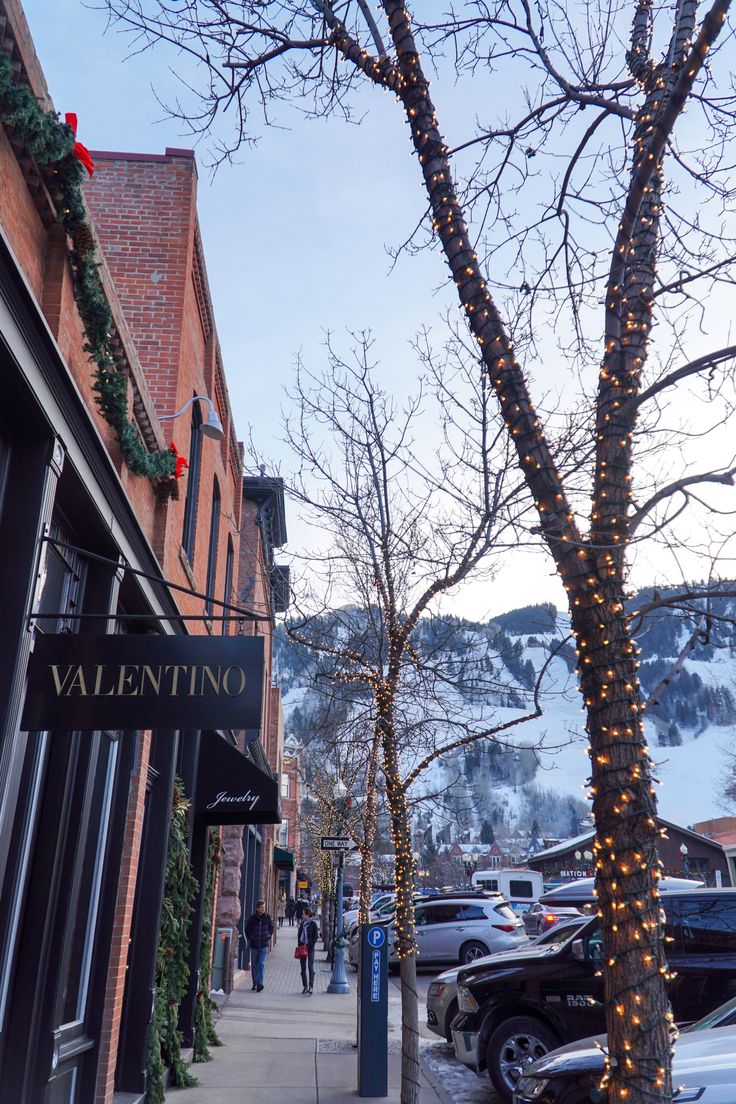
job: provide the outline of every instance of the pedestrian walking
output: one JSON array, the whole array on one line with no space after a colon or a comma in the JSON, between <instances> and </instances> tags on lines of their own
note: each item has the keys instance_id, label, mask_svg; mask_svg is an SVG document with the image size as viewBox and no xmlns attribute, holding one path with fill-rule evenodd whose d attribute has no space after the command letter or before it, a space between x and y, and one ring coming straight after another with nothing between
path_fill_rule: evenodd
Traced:
<instances>
[{"instance_id":1,"label":"pedestrian walking","mask_svg":"<svg viewBox=\"0 0 736 1104\"><path fill-rule=\"evenodd\" d=\"M295 912L295 902L293 897L289 896L286 903L286 916L289 926L294 926Z\"/></svg>"},{"instance_id":2,"label":"pedestrian walking","mask_svg":"<svg viewBox=\"0 0 736 1104\"><path fill-rule=\"evenodd\" d=\"M314 912L310 907L306 907L304 914L299 926L297 945L295 956L299 958L303 988L302 995L312 995L314 986L314 965L315 949L319 931L317 923L314 917Z\"/></svg>"},{"instance_id":3,"label":"pedestrian walking","mask_svg":"<svg viewBox=\"0 0 736 1104\"><path fill-rule=\"evenodd\" d=\"M295 913L298 924L302 921L305 911L308 906L308 902L300 896L296 902L295 907Z\"/></svg>"},{"instance_id":4,"label":"pedestrian walking","mask_svg":"<svg viewBox=\"0 0 736 1104\"><path fill-rule=\"evenodd\" d=\"M278 929L282 928L286 913L286 896L282 892L278 902L277 911Z\"/></svg>"},{"instance_id":5,"label":"pedestrian walking","mask_svg":"<svg viewBox=\"0 0 736 1104\"><path fill-rule=\"evenodd\" d=\"M263 992L264 986L265 966L270 942L273 932L273 920L265 910L265 903L262 899L256 902L256 911L249 918L246 924L245 933L248 939L250 950L252 978L252 991Z\"/></svg>"}]
</instances>

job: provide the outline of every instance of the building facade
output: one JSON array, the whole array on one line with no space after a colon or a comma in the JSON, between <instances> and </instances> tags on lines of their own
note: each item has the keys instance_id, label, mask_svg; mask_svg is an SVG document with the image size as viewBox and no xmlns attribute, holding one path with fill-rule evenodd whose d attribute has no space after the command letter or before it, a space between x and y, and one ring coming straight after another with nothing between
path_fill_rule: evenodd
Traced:
<instances>
[{"instance_id":1,"label":"building facade","mask_svg":"<svg viewBox=\"0 0 736 1104\"><path fill-rule=\"evenodd\" d=\"M723 885L731 884L727 861L723 846L717 841L658 817L656 821L664 833L659 843L659 851L665 875L703 880L707 885L714 886L720 878ZM541 871L546 881L566 882L585 877L591 877L595 874L592 848L596 832L592 831L562 842L532 855L528 860L529 867Z\"/></svg>"},{"instance_id":2,"label":"building facade","mask_svg":"<svg viewBox=\"0 0 736 1104\"><path fill-rule=\"evenodd\" d=\"M236 572L239 558L242 464L226 388L196 217L196 166L191 152L171 150L158 157L95 153L96 172L83 191L88 220L73 238L63 227L59 161L48 160L10 110L22 88L47 110L52 106L21 9L15 0L0 0L4 26L0 78L0 257L0 530L5 555L0 580L0 965L0 1082L3 1098L24 1104L111 1104L117 1094L129 1104L143 1099L168 830L175 776L182 778L190 805L189 849L194 872L202 885L209 832L220 824L279 821L279 788L260 748L262 701L271 691L262 669L248 752L229 727L216 722L215 698L244 693L231 667L194 666L192 645L239 647L235 631L250 615L237 603ZM168 456L173 441L189 468L153 479L134 472L120 437L100 408L108 390L125 396L126 431L143 457ZM97 308L105 311L106 364L101 376L89 359L91 314L81 314L79 272L90 251L100 266ZM203 900L199 893L190 930L190 988L180 1011L185 1042L192 1038ZM221 427L219 440L205 434L211 412ZM198 712L181 710L184 697L204 699ZM247 806L228 793L231 784L250 794ZM119 655L114 677L99 657ZM131 720L140 704L151 721ZM114 698L115 710L103 714L104 698ZM219 680L236 678L222 695ZM181 418L170 417L193 399Z\"/></svg>"}]
</instances>

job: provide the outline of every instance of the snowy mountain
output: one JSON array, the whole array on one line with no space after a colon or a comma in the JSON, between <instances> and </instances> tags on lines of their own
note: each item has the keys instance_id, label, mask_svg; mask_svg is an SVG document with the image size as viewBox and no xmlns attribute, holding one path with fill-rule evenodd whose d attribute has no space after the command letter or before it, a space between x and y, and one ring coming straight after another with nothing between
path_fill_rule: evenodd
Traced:
<instances>
[{"instance_id":1,"label":"snowy mountain","mask_svg":"<svg viewBox=\"0 0 736 1104\"><path fill-rule=\"evenodd\" d=\"M499 741L483 740L435 760L415 786L415 794L437 794L431 810L418 813L418 825L432 824L437 838L456 839L466 830L473 839L492 828L495 836L529 835L535 822L542 836L575 836L589 809L584 788L589 766L568 618L550 604L513 610L484 624L454 619L423 622L416 646L442 669L441 710L433 709L431 723L418 721L419 686L409 688L404 721L419 733L406 758L407 770L423 751L454 739L460 722L479 728L503 723L530 711L537 676L549 660L542 684L543 716L507 731ZM663 608L637 634L641 662L640 677L645 698L669 673L696 628L698 640L658 703L646 712L646 734L657 768L659 809L663 817L685 825L720 814L726 749L736 746L736 604L723 600L704 617L684 618ZM282 691L287 735L309 745L322 699L311 683L317 667L310 651L289 641L282 627L276 637L275 678ZM656 592L642 592L631 608L657 597ZM352 706L348 694L345 709L357 717L359 694ZM321 622L321 631L330 633L329 616ZM335 634L345 631L336 613Z\"/></svg>"}]
</instances>

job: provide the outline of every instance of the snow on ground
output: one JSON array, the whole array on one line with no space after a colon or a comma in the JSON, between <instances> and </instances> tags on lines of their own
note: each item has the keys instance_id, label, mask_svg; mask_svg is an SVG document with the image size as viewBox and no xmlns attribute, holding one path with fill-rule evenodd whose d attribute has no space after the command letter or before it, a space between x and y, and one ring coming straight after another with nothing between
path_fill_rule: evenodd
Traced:
<instances>
[{"instance_id":1,"label":"snow on ground","mask_svg":"<svg viewBox=\"0 0 736 1104\"><path fill-rule=\"evenodd\" d=\"M500 1104L500 1099L494 1091L486 1075L479 1077L455 1058L451 1046L439 1042L422 1045L422 1058L431 1071L451 1098L454 1104Z\"/></svg>"}]
</instances>

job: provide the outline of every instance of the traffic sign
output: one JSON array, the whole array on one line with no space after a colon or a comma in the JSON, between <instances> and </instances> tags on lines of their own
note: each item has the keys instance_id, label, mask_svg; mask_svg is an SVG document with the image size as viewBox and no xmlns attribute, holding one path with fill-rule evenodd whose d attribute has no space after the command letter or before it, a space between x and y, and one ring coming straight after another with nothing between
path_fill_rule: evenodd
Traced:
<instances>
[{"instance_id":1,"label":"traffic sign","mask_svg":"<svg viewBox=\"0 0 736 1104\"><path fill-rule=\"evenodd\" d=\"M383 928L379 926L369 928L367 935L368 942L372 948L380 948L383 944L385 940L385 932Z\"/></svg>"},{"instance_id":2,"label":"traffic sign","mask_svg":"<svg viewBox=\"0 0 736 1104\"><path fill-rule=\"evenodd\" d=\"M321 836L321 850L328 851L335 851L358 850L355 844L351 839L346 837L326 836Z\"/></svg>"}]
</instances>

